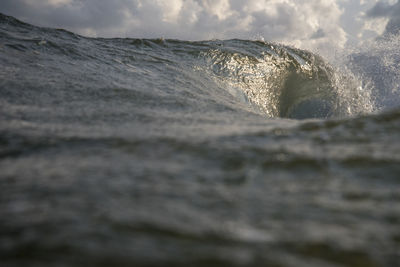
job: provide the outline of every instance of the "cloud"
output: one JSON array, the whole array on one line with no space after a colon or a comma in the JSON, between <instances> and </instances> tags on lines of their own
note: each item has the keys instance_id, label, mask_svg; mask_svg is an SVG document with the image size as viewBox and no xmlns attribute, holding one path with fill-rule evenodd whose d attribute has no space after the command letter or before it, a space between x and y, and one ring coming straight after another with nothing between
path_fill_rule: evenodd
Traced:
<instances>
[{"instance_id":1,"label":"cloud","mask_svg":"<svg viewBox=\"0 0 400 267\"><path fill-rule=\"evenodd\" d=\"M393 3L393 1L381 1L377 3L371 9L366 12L366 16L369 18L374 19L386 19L387 23L386 24L385 30L385 34L399 34L400 32L400 1L397 1L397 3Z\"/></svg>"},{"instance_id":2,"label":"cloud","mask_svg":"<svg viewBox=\"0 0 400 267\"><path fill-rule=\"evenodd\" d=\"M388 16L391 12L392 5L389 4L389 2L383 1L382 2L378 2L375 6L366 12L366 14L367 16L372 18Z\"/></svg>"},{"instance_id":3,"label":"cloud","mask_svg":"<svg viewBox=\"0 0 400 267\"><path fill-rule=\"evenodd\" d=\"M366 5L363 0L358 1L348 0L0 0L0 11L36 25L63 28L85 35L109 37L157 38L161 37L191 40L240 38L245 39L263 38L270 41L274 41L309 49L331 49L344 46L348 39L348 29L342 24L343 6L356 3L360 6ZM375 8L370 10L368 14L370 18L386 13L388 7L378 3ZM394 16L392 11L389 16Z\"/></svg>"}]
</instances>

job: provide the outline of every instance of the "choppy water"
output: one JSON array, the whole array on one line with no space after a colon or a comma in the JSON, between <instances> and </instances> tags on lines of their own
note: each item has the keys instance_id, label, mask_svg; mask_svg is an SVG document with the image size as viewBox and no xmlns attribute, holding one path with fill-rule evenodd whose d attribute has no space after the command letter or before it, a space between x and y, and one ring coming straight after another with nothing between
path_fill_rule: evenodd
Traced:
<instances>
[{"instance_id":1,"label":"choppy water","mask_svg":"<svg viewBox=\"0 0 400 267\"><path fill-rule=\"evenodd\" d=\"M342 59L343 66L333 66L315 54L272 43L238 40L193 42L161 40L85 38L63 30L39 28L0 14L0 266L314 266L400 266L400 61L399 38L394 36L359 50Z\"/></svg>"}]
</instances>

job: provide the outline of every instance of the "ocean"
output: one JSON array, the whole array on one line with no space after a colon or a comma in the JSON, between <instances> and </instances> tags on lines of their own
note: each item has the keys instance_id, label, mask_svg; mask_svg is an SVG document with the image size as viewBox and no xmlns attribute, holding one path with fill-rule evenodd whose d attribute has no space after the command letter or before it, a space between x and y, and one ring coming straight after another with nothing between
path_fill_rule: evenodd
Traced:
<instances>
[{"instance_id":1,"label":"ocean","mask_svg":"<svg viewBox=\"0 0 400 267\"><path fill-rule=\"evenodd\" d=\"M347 266L351 267L400 266L400 36L386 36L353 51L337 53L336 58L328 60L318 54L275 43L252 40L227 40L189 41L162 39L88 38L60 29L37 27L0 13L0 266L229 266L318 267Z\"/></svg>"}]
</instances>

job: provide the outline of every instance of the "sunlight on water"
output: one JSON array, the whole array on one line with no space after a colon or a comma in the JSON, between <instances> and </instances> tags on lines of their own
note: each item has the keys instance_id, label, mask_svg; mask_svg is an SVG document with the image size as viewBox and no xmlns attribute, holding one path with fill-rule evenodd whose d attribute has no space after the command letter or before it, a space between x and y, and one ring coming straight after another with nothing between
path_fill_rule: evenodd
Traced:
<instances>
[{"instance_id":1,"label":"sunlight on water","mask_svg":"<svg viewBox=\"0 0 400 267\"><path fill-rule=\"evenodd\" d=\"M371 89L352 73L350 69L332 67L320 57L309 52L258 41L254 42L247 42L248 46L245 51L240 46L240 41L236 41L239 45L233 48L234 42L225 47L206 52L202 56L206 58L207 64L204 69L211 68L216 80L223 83L226 88L240 88L245 94L250 103L255 105L270 117L311 118L343 117L369 113L375 110L374 102L371 96Z\"/></svg>"}]
</instances>

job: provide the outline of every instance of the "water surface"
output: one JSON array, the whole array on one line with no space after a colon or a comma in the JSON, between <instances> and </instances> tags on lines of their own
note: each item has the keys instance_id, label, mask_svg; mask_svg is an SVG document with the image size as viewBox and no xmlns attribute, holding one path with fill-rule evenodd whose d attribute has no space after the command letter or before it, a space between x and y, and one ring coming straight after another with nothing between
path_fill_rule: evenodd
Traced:
<instances>
[{"instance_id":1,"label":"water surface","mask_svg":"<svg viewBox=\"0 0 400 267\"><path fill-rule=\"evenodd\" d=\"M172 40L118 39L87 38L62 30L36 27L0 14L0 209L0 266L341 266L400 266L400 148L399 61L398 37L381 41L380 45L356 52L343 59L347 67L333 66L316 54L281 45L258 41L238 40L192 42Z\"/></svg>"}]
</instances>

